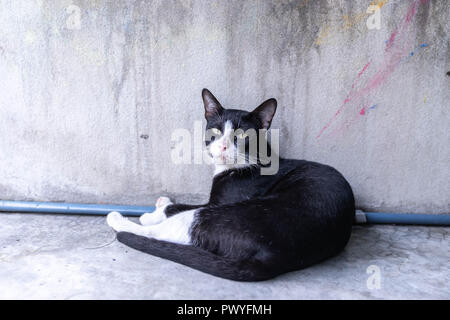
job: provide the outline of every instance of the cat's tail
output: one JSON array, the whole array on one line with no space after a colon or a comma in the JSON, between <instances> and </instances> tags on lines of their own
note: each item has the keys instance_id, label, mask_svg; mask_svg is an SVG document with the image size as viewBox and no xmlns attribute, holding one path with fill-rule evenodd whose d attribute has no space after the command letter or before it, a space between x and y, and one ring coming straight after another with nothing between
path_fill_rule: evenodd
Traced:
<instances>
[{"instance_id":1,"label":"cat's tail","mask_svg":"<svg viewBox=\"0 0 450 320\"><path fill-rule=\"evenodd\" d=\"M232 280L241 281L260 281L270 279L277 275L266 267L260 262L250 262L234 261L214 254L197 247L189 245L182 245L145 237L126 232L119 232L116 237L120 242L140 251L185 265L200 271L216 276Z\"/></svg>"}]
</instances>

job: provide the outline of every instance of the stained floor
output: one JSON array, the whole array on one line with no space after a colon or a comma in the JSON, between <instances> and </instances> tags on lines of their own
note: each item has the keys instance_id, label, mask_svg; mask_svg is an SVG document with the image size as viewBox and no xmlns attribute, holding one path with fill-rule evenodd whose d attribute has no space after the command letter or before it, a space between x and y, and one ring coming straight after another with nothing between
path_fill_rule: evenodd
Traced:
<instances>
[{"instance_id":1,"label":"stained floor","mask_svg":"<svg viewBox=\"0 0 450 320\"><path fill-rule=\"evenodd\" d=\"M168 261L138 252L123 245L115 240L115 234L105 223L105 218L98 216L71 216L43 214L16 214L0 213L0 299L450 299L450 227L396 226L381 225L373 226L355 226L350 243L342 254L314 267L284 275L272 280L258 283L242 283L220 279Z\"/></svg>"}]
</instances>

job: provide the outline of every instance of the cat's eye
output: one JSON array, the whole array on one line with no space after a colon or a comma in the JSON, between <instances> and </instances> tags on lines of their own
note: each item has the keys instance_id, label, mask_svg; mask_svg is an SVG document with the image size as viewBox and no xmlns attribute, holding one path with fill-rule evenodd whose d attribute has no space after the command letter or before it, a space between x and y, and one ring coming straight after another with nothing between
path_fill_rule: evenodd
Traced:
<instances>
[{"instance_id":1,"label":"cat's eye","mask_svg":"<svg viewBox=\"0 0 450 320\"><path fill-rule=\"evenodd\" d=\"M219 129L215 128L212 128L211 131L216 135L221 135L222 133Z\"/></svg>"}]
</instances>

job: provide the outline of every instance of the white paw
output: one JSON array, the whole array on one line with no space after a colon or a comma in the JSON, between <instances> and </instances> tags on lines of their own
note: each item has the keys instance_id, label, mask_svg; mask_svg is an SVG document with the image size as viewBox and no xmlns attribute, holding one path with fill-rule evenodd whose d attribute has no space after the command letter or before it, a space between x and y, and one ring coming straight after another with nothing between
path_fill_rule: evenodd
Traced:
<instances>
[{"instance_id":1,"label":"white paw","mask_svg":"<svg viewBox=\"0 0 450 320\"><path fill-rule=\"evenodd\" d=\"M162 214L161 214L157 211L162 209L157 209L155 212L151 213L144 213L144 214L140 216L139 220L141 224L142 225L146 226L147 225L153 225L162 222Z\"/></svg>"},{"instance_id":2,"label":"white paw","mask_svg":"<svg viewBox=\"0 0 450 320\"><path fill-rule=\"evenodd\" d=\"M107 219L107 224L116 231L119 232L121 231L121 227L122 227L124 223L122 223L126 220L119 212L113 211L115 212L110 212L107 216L106 221Z\"/></svg>"},{"instance_id":3,"label":"white paw","mask_svg":"<svg viewBox=\"0 0 450 320\"><path fill-rule=\"evenodd\" d=\"M167 197L159 197L156 202L155 207L158 208L164 207L170 204L172 204L171 200Z\"/></svg>"}]
</instances>

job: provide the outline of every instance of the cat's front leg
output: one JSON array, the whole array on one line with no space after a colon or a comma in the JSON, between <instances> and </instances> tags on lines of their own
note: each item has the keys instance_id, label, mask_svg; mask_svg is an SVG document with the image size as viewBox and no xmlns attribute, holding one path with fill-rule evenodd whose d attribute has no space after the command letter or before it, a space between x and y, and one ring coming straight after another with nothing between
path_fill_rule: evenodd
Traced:
<instances>
[{"instance_id":1,"label":"cat's front leg","mask_svg":"<svg viewBox=\"0 0 450 320\"><path fill-rule=\"evenodd\" d=\"M166 219L167 217L165 211L166 207L172 204L172 201L167 197L159 197L156 202L155 205L156 208L154 212L150 213L144 213L144 214L140 216L139 220L141 224L145 226L148 225L152 225L160 223Z\"/></svg>"},{"instance_id":2,"label":"cat's front leg","mask_svg":"<svg viewBox=\"0 0 450 320\"><path fill-rule=\"evenodd\" d=\"M150 225L158 224L171 217L182 212L195 209L201 208L207 206L204 204L197 205L183 204L174 204L169 198L165 197L159 197L157 200L155 205L156 209L153 213L146 213L141 216L139 220L141 224L145 226Z\"/></svg>"}]
</instances>

